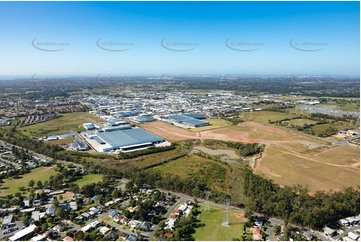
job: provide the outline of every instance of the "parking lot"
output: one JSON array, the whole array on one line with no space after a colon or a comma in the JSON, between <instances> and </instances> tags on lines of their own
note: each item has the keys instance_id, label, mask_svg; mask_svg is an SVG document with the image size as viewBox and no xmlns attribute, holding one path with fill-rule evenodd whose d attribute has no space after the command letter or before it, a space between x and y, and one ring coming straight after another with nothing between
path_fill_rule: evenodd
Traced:
<instances>
[{"instance_id":1,"label":"parking lot","mask_svg":"<svg viewBox=\"0 0 361 242\"><path fill-rule=\"evenodd\" d=\"M1 228L0 235L0 240L5 240L12 236L17 232L22 229L23 225L21 222L17 221L18 222L11 223L7 226L2 229Z\"/></svg>"}]
</instances>

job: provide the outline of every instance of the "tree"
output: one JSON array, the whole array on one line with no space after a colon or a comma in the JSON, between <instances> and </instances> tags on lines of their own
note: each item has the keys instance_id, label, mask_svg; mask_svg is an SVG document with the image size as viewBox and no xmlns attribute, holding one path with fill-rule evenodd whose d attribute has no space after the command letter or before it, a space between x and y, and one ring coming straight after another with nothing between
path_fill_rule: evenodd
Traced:
<instances>
[{"instance_id":1,"label":"tree","mask_svg":"<svg viewBox=\"0 0 361 242\"><path fill-rule=\"evenodd\" d=\"M28 185L31 189L35 184L34 180L30 180L28 184Z\"/></svg>"},{"instance_id":2,"label":"tree","mask_svg":"<svg viewBox=\"0 0 361 242\"><path fill-rule=\"evenodd\" d=\"M41 226L41 232L45 232L47 230L48 226L48 224L47 223L43 223Z\"/></svg>"},{"instance_id":3,"label":"tree","mask_svg":"<svg viewBox=\"0 0 361 242\"><path fill-rule=\"evenodd\" d=\"M280 234L281 230L281 226L277 224L277 225L274 226L274 231L276 235Z\"/></svg>"},{"instance_id":4,"label":"tree","mask_svg":"<svg viewBox=\"0 0 361 242\"><path fill-rule=\"evenodd\" d=\"M52 205L56 210L57 206L58 208L59 202L55 196L51 202Z\"/></svg>"},{"instance_id":5,"label":"tree","mask_svg":"<svg viewBox=\"0 0 361 242\"><path fill-rule=\"evenodd\" d=\"M37 188L41 189L43 186L43 185L42 181L38 180L37 183Z\"/></svg>"}]
</instances>

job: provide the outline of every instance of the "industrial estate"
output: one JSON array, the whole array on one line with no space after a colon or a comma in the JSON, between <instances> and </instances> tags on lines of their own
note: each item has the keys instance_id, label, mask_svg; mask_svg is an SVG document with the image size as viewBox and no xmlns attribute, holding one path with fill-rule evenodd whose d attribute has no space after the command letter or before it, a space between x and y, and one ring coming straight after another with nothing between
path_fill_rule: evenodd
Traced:
<instances>
[{"instance_id":1,"label":"industrial estate","mask_svg":"<svg viewBox=\"0 0 361 242\"><path fill-rule=\"evenodd\" d=\"M360 54L360 3L352 1L286 1L282 2L258 1L161 1L17 2L0 2L0 51L2 60L0 69L0 241L360 241Z\"/></svg>"},{"instance_id":2,"label":"industrial estate","mask_svg":"<svg viewBox=\"0 0 361 242\"><path fill-rule=\"evenodd\" d=\"M183 82L194 83L195 78L201 84L203 79L195 77L172 77L165 80L168 85L172 81L175 90L159 91L165 84L156 79L152 88L143 89L139 83L131 80L119 87L118 80L108 83L111 87L100 89L101 94L94 94L62 79L70 91L40 99L35 96L14 96L8 86L2 94L2 117L0 156L1 188L2 240L8 240L133 240L286 240L359 240L359 223L359 97L325 97L330 89L339 88L337 78L320 93L312 95L303 92L261 92L256 90L264 85L253 80L254 93L217 89L205 90L180 90L176 83ZM328 206L338 206L341 210L324 210ZM42 82L57 84L57 79ZM30 94L33 87L23 86ZM310 78L307 82L315 85L314 79ZM89 80L95 87L98 82ZM47 93L58 90L53 87Z\"/></svg>"}]
</instances>

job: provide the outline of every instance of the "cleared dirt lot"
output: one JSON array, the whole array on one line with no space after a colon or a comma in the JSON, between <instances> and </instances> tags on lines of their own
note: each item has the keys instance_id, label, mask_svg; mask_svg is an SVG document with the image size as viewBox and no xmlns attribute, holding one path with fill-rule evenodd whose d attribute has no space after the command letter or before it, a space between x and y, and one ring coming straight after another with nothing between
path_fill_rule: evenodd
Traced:
<instances>
[{"instance_id":1,"label":"cleared dirt lot","mask_svg":"<svg viewBox=\"0 0 361 242\"><path fill-rule=\"evenodd\" d=\"M304 142L325 143L317 139L314 139L275 127L261 124L254 122L245 122L238 125L234 126L199 132L192 132L186 129L180 128L164 122L158 121L144 124L139 126L170 141L177 141L189 139L217 139L227 141L236 141L248 143L257 142L262 143L279 142L301 140Z\"/></svg>"},{"instance_id":2,"label":"cleared dirt lot","mask_svg":"<svg viewBox=\"0 0 361 242\"><path fill-rule=\"evenodd\" d=\"M267 147L262 158L257 161L256 165L255 172L268 178L273 180L280 185L290 185L299 184L307 186L311 191L322 190L341 190L345 187L350 186L356 186L360 185L359 178L360 176L358 147L335 147L319 153L313 154L306 154L295 151L288 151L276 144Z\"/></svg>"},{"instance_id":3,"label":"cleared dirt lot","mask_svg":"<svg viewBox=\"0 0 361 242\"><path fill-rule=\"evenodd\" d=\"M156 122L151 122L140 125L139 126L150 132L151 132L171 142L174 141L179 141L189 139L199 138L199 134L198 133L194 133L188 130L180 128L170 124L160 121L154 121Z\"/></svg>"},{"instance_id":4,"label":"cleared dirt lot","mask_svg":"<svg viewBox=\"0 0 361 242\"><path fill-rule=\"evenodd\" d=\"M280 185L290 185L299 184L308 186L311 191L322 190L340 190L346 186L356 186L360 185L360 158L359 147L329 147L328 142L315 138L310 137L299 133L255 122L245 122L238 125L234 126L199 132L193 132L162 122L154 122L143 125L145 129L158 135L170 141L176 141L188 139L217 139L227 141L235 141L249 143L256 142L266 144L266 149L261 158L257 160L255 170L256 173L273 180Z\"/></svg>"}]
</instances>

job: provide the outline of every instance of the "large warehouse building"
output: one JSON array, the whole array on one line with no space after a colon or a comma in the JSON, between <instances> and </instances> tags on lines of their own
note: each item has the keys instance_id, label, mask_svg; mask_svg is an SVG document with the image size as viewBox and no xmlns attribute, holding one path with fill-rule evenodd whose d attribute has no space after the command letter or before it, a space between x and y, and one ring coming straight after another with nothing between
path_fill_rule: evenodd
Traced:
<instances>
[{"instance_id":1,"label":"large warehouse building","mask_svg":"<svg viewBox=\"0 0 361 242\"><path fill-rule=\"evenodd\" d=\"M164 139L140 128L127 128L129 129L113 130L103 130L105 131L90 134L88 133L84 133L83 136L89 145L98 152L109 152L113 151L128 152L144 149L154 146L166 146L171 144L165 141Z\"/></svg>"},{"instance_id":2,"label":"large warehouse building","mask_svg":"<svg viewBox=\"0 0 361 242\"><path fill-rule=\"evenodd\" d=\"M193 128L206 126L211 125L206 121L200 120L206 118L200 115L187 113L188 114L179 114L169 115L165 117L165 121L169 122L177 126L185 128Z\"/></svg>"}]
</instances>

